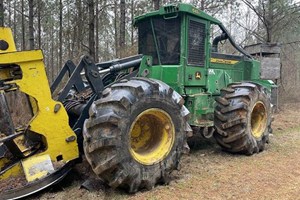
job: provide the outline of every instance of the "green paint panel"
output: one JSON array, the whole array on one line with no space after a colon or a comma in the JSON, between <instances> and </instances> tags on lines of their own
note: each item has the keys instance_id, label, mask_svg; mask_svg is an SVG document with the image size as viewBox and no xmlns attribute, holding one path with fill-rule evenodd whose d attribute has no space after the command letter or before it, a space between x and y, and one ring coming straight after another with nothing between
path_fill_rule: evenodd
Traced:
<instances>
[{"instance_id":1,"label":"green paint panel","mask_svg":"<svg viewBox=\"0 0 300 200\"><path fill-rule=\"evenodd\" d=\"M212 105L214 102L211 95L209 94L204 93L200 93L200 94L191 95L184 100L186 100L185 105L190 111L194 111L192 112L188 123L194 126L202 126L200 127L209 126L213 126L213 118L214 106Z\"/></svg>"},{"instance_id":2,"label":"green paint panel","mask_svg":"<svg viewBox=\"0 0 300 200\"><path fill-rule=\"evenodd\" d=\"M152 66L152 61L151 57L148 56L144 56L139 69L139 75L140 77L144 77L151 78L164 81L167 84L173 88L173 89L181 94L183 93L183 87L182 82L183 84L183 80L182 66L178 65L160 65Z\"/></svg>"}]
</instances>

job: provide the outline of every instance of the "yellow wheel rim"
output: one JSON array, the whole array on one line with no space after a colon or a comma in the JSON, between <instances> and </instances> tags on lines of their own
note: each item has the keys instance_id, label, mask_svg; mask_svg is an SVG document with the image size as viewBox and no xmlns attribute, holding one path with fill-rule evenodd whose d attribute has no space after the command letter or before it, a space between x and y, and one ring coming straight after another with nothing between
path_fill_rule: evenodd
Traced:
<instances>
[{"instance_id":1,"label":"yellow wheel rim","mask_svg":"<svg viewBox=\"0 0 300 200\"><path fill-rule=\"evenodd\" d=\"M255 104L251 113L251 131L252 135L256 138L260 138L263 134L266 128L267 124L267 112L264 104L260 101Z\"/></svg>"},{"instance_id":2,"label":"yellow wheel rim","mask_svg":"<svg viewBox=\"0 0 300 200\"><path fill-rule=\"evenodd\" d=\"M139 114L132 124L130 130L130 152L134 159L138 162L145 165L152 165L159 162L164 159L168 155L171 150L174 143L175 137L175 128L171 118L168 113L160 109L156 108L152 108L146 110Z\"/></svg>"}]
</instances>

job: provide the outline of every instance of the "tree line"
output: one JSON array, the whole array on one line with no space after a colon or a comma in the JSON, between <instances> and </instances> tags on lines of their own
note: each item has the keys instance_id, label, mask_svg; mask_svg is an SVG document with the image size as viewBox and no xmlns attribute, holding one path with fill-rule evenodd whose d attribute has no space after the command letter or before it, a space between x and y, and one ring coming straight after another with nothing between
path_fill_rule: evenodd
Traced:
<instances>
[{"instance_id":1,"label":"tree line","mask_svg":"<svg viewBox=\"0 0 300 200\"><path fill-rule=\"evenodd\" d=\"M51 1L39 0L0 0L0 26L7 26L12 28L16 45L19 50L42 49L44 53L47 73L51 82L68 59L78 62L80 58L83 54L89 54L98 62L128 56L137 53L137 33L132 24L134 17L156 9L165 4L181 2L193 4L200 9L222 20L231 33L241 45L245 45L260 42L281 42L285 43L297 41L300 31L298 26L300 17L299 8L299 3L293 0L256 0L252 1L248 0L154 0L150 1L144 0L55 0Z\"/></svg>"}]
</instances>

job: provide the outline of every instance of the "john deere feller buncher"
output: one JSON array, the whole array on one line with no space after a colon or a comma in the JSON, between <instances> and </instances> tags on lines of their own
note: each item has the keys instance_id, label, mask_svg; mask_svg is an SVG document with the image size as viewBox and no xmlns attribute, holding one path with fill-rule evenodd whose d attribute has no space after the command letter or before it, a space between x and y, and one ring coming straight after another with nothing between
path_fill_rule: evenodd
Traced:
<instances>
[{"instance_id":1,"label":"john deere feller buncher","mask_svg":"<svg viewBox=\"0 0 300 200\"><path fill-rule=\"evenodd\" d=\"M122 187L133 193L143 188L150 189L160 182L168 183L170 173L177 168L184 148L187 133L199 133L208 138L213 136L225 151L251 155L263 151L271 129L271 93L275 85L270 81L260 79L260 64L235 44L232 38L220 21L211 17L195 7L186 4L166 5L159 10L142 15L134 20L139 32L139 55L118 60L96 63L88 56L83 56L77 66L71 61L67 62L49 89L43 62L43 56L41 50L17 51L9 28L0 28L0 175L1 199L20 198L31 194L59 181L67 174L82 152L95 173L113 188ZM6 96L15 90L26 94L33 115L28 123L20 127L13 123ZM242 56L218 54L218 43L223 40L228 40ZM210 42L210 28L213 24L220 27L222 34Z\"/></svg>"}]
</instances>

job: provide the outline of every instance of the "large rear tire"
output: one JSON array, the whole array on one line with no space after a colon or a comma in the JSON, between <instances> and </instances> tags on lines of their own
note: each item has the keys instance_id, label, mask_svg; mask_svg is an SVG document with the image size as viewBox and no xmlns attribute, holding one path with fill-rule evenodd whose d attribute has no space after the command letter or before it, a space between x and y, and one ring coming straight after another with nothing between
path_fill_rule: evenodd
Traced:
<instances>
[{"instance_id":1,"label":"large rear tire","mask_svg":"<svg viewBox=\"0 0 300 200\"><path fill-rule=\"evenodd\" d=\"M253 83L244 82L242 83L235 83L230 85L226 88L222 89L220 97L216 97L216 106L214 115L214 119L216 130L214 136L218 144L225 150L234 153L239 153L249 155L263 151L265 147L265 143L267 143L269 139L269 133L272 131L271 126L271 107L270 100L265 92L263 87Z\"/></svg>"},{"instance_id":2,"label":"large rear tire","mask_svg":"<svg viewBox=\"0 0 300 200\"><path fill-rule=\"evenodd\" d=\"M167 85L157 80L142 78L135 78L128 81L124 79L121 83L117 83L103 92L103 98L93 103L90 109L90 118L84 122L84 149L87 160L96 174L113 188L120 187L124 188L131 193L137 192L141 188L152 189L157 182L167 183L171 172L178 167L179 162L186 139L186 131L188 128L186 118L189 113L187 109L183 106L184 101L180 95Z\"/></svg>"}]
</instances>

